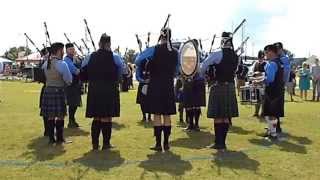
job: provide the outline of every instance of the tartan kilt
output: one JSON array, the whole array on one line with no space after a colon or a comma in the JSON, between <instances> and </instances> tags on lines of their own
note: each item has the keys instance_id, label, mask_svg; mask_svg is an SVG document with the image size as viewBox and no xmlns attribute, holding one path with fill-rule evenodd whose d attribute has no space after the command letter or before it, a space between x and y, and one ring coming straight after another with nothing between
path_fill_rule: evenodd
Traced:
<instances>
[{"instance_id":1,"label":"tartan kilt","mask_svg":"<svg viewBox=\"0 0 320 180\"><path fill-rule=\"evenodd\" d=\"M208 118L227 118L238 117L239 115L235 87L234 83L228 83L226 84L219 84L213 85L210 89L210 90L207 115Z\"/></svg>"},{"instance_id":2,"label":"tartan kilt","mask_svg":"<svg viewBox=\"0 0 320 180\"><path fill-rule=\"evenodd\" d=\"M146 83L139 83L138 89L137 91L136 104L140 104L141 107L144 112L147 111L146 98L148 97L142 93L142 89L145 84Z\"/></svg>"},{"instance_id":3,"label":"tartan kilt","mask_svg":"<svg viewBox=\"0 0 320 180\"><path fill-rule=\"evenodd\" d=\"M195 80L193 81L184 83L183 94L182 102L183 102L185 108L199 107L203 107L206 106L206 93L205 84L204 80Z\"/></svg>"},{"instance_id":4,"label":"tartan kilt","mask_svg":"<svg viewBox=\"0 0 320 180\"><path fill-rule=\"evenodd\" d=\"M104 117L119 117L120 115L120 101L119 84L118 82L112 83L101 83L89 82L86 111L86 116L87 118Z\"/></svg>"},{"instance_id":5,"label":"tartan kilt","mask_svg":"<svg viewBox=\"0 0 320 180\"><path fill-rule=\"evenodd\" d=\"M80 107L82 105L81 96L81 85L79 84L73 84L71 85L67 87L66 86L65 92L66 90L67 105L70 106Z\"/></svg>"},{"instance_id":6,"label":"tartan kilt","mask_svg":"<svg viewBox=\"0 0 320 180\"><path fill-rule=\"evenodd\" d=\"M264 104L263 107L263 116L283 117L284 117L284 104L285 98L284 89L277 93L268 92L266 89Z\"/></svg>"},{"instance_id":7,"label":"tartan kilt","mask_svg":"<svg viewBox=\"0 0 320 180\"><path fill-rule=\"evenodd\" d=\"M41 100L41 110L40 115L46 117L63 117L67 115L66 101L65 92L63 87L45 87L43 91L43 94Z\"/></svg>"}]
</instances>

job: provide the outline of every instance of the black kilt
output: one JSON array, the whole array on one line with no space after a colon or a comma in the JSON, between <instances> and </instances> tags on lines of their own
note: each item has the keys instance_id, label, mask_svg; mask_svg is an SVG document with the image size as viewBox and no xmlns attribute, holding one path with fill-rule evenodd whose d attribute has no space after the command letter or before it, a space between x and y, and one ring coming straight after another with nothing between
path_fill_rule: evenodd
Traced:
<instances>
[{"instance_id":1,"label":"black kilt","mask_svg":"<svg viewBox=\"0 0 320 180\"><path fill-rule=\"evenodd\" d=\"M263 105L263 116L283 117L284 117L284 97L285 99L284 89L279 92L273 92L270 90L269 90L266 88L264 104Z\"/></svg>"},{"instance_id":2,"label":"black kilt","mask_svg":"<svg viewBox=\"0 0 320 180\"><path fill-rule=\"evenodd\" d=\"M119 83L115 82L117 83L112 83L108 84L104 83L89 83L87 100L86 115L87 118L102 117L119 117L120 115L120 102L119 87Z\"/></svg>"},{"instance_id":3,"label":"black kilt","mask_svg":"<svg viewBox=\"0 0 320 180\"><path fill-rule=\"evenodd\" d=\"M155 114L160 115L172 115L176 114L175 96L174 89L174 82L173 78L171 79L164 79L160 78L158 79L150 79L150 82L148 86L147 95L147 99L146 103L147 107L147 113Z\"/></svg>"},{"instance_id":4,"label":"black kilt","mask_svg":"<svg viewBox=\"0 0 320 180\"><path fill-rule=\"evenodd\" d=\"M61 88L55 87L45 87L43 91L43 94L41 100L41 110L40 115L46 117L63 117L67 115L66 101L64 88L62 86Z\"/></svg>"},{"instance_id":5,"label":"black kilt","mask_svg":"<svg viewBox=\"0 0 320 180\"><path fill-rule=\"evenodd\" d=\"M182 97L183 103L185 108L200 107L206 106L206 100L205 85L205 81L203 80L197 80L193 81L189 81L191 82L186 81L184 84L183 91L183 99Z\"/></svg>"},{"instance_id":6,"label":"black kilt","mask_svg":"<svg viewBox=\"0 0 320 180\"><path fill-rule=\"evenodd\" d=\"M67 87L66 88L67 105L69 106L80 107L82 105L81 96L81 85L79 84L73 84Z\"/></svg>"},{"instance_id":7,"label":"black kilt","mask_svg":"<svg viewBox=\"0 0 320 180\"><path fill-rule=\"evenodd\" d=\"M220 83L222 84L217 84L213 85L210 89L210 93L209 98L207 116L209 118L227 118L238 117L239 115L235 87L234 83Z\"/></svg>"}]
</instances>

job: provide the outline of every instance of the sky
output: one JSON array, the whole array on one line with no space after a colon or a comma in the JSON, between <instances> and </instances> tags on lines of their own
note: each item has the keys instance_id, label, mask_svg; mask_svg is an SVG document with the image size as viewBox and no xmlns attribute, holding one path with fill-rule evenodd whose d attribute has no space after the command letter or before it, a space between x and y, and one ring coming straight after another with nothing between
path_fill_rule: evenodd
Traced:
<instances>
[{"instance_id":1,"label":"sky","mask_svg":"<svg viewBox=\"0 0 320 180\"><path fill-rule=\"evenodd\" d=\"M86 18L94 40L96 44L100 36L104 32L111 35L113 48L119 46L122 53L127 48L139 49L134 34L139 34L142 41L146 41L147 33L151 31L151 45L156 44L160 29L163 25L168 13L171 14L169 25L172 30L174 39L182 40L188 37L202 39L204 48L208 51L214 34L220 35L222 31L232 31L245 17L247 21L243 28L235 36L235 47L240 46L242 37L250 37L247 46L247 54L256 56L258 51L268 44L279 41L283 42L284 46L291 51L298 57L306 57L310 55L320 56L320 34L320 23L316 20L319 16L319 2L315 0L218 0L136 0L56 0L52 1L46 0L2 0L0 14L0 55L13 46L26 45L25 32L40 47L45 41L45 36L43 22L47 22L49 34L52 42L60 41L66 43L63 33L67 33L70 39L82 46L81 39L85 37L85 26L82 19ZM219 44L216 40L214 47L218 48ZM35 50L29 42L30 49ZM89 41L88 46L92 47Z\"/></svg>"}]
</instances>

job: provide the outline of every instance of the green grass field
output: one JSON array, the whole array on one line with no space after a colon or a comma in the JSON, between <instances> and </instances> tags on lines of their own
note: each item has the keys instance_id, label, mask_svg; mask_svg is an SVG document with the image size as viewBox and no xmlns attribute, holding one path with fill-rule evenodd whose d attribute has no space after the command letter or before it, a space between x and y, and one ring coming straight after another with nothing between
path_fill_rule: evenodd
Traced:
<instances>
[{"instance_id":1,"label":"green grass field","mask_svg":"<svg viewBox=\"0 0 320 180\"><path fill-rule=\"evenodd\" d=\"M171 151L164 153L156 153L148 149L155 142L152 136L153 132L151 124L140 123L140 115L139 106L135 104L136 90L121 94L121 117L115 120L112 142L117 147L110 151L91 152L90 124L91 120L84 118L85 105L79 109L76 116L82 128L75 130L65 129L65 135L74 142L60 147L48 147L47 139L42 136L42 121L39 115L38 103L41 84L17 82L0 82L0 179L120 179L291 179L320 179L320 103L306 102L295 96L296 102L286 102L286 117L283 122L283 128L286 133L287 140L272 144L260 137L264 130L265 124L252 116L253 107L240 105L240 117L233 120L234 124L228 137L228 144L229 152L219 156L214 150L204 148L213 141L213 137L211 125L212 121L206 119L205 109L200 123L202 132L189 133L183 132L180 127L176 126L177 118L173 117L174 128L171 138ZM86 97L82 97L83 103Z\"/></svg>"}]
</instances>

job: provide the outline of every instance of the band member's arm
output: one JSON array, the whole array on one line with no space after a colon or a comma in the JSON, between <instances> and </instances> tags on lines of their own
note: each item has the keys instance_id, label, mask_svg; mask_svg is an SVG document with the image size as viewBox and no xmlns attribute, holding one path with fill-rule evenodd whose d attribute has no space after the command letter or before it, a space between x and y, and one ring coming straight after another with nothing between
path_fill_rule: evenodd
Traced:
<instances>
[{"instance_id":1,"label":"band member's arm","mask_svg":"<svg viewBox=\"0 0 320 180\"><path fill-rule=\"evenodd\" d=\"M266 76L265 81L266 85L267 84L274 82L276 73L278 69L277 64L273 62L269 62L271 63L267 63L265 67Z\"/></svg>"},{"instance_id":2,"label":"band member's arm","mask_svg":"<svg viewBox=\"0 0 320 180\"><path fill-rule=\"evenodd\" d=\"M114 53L113 54L114 63L116 64L118 70L118 74L120 78L121 76L121 75L125 73L125 66L126 66L123 60L118 54Z\"/></svg>"},{"instance_id":3,"label":"band member's arm","mask_svg":"<svg viewBox=\"0 0 320 180\"><path fill-rule=\"evenodd\" d=\"M145 81L142 77L143 73L140 67L138 66L137 65L136 72L136 79L138 82L143 83Z\"/></svg>"},{"instance_id":4,"label":"band member's arm","mask_svg":"<svg viewBox=\"0 0 320 180\"><path fill-rule=\"evenodd\" d=\"M72 82L72 75L69 69L67 64L65 63L67 62L61 61L57 63L56 66L57 71L61 74L62 74L63 79L67 85L70 85Z\"/></svg>"},{"instance_id":5,"label":"band member's arm","mask_svg":"<svg viewBox=\"0 0 320 180\"><path fill-rule=\"evenodd\" d=\"M73 75L78 75L80 72L80 70L76 67L71 59L67 56L64 58L64 60L66 63L70 71Z\"/></svg>"},{"instance_id":6,"label":"band member's arm","mask_svg":"<svg viewBox=\"0 0 320 180\"><path fill-rule=\"evenodd\" d=\"M83 61L82 62L81 67L85 67L84 66L88 65L88 64L90 60L91 54L89 54L85 56Z\"/></svg>"},{"instance_id":7,"label":"band member's arm","mask_svg":"<svg viewBox=\"0 0 320 180\"><path fill-rule=\"evenodd\" d=\"M135 64L138 66L140 66L140 64L144 61L148 59L152 59L153 55L154 57L155 47L151 47L146 49L138 55L135 60Z\"/></svg>"},{"instance_id":8,"label":"band member's arm","mask_svg":"<svg viewBox=\"0 0 320 180\"><path fill-rule=\"evenodd\" d=\"M222 49L218 51L212 52L200 65L200 75L204 77L205 76L205 72L206 72L210 65L217 64L219 64L221 61L223 57Z\"/></svg>"},{"instance_id":9,"label":"band member's arm","mask_svg":"<svg viewBox=\"0 0 320 180\"><path fill-rule=\"evenodd\" d=\"M291 69L289 57L286 55L282 55L281 60L282 63L284 67L284 77L283 75L284 79L284 82L288 82L289 80L290 73Z\"/></svg>"}]
</instances>

